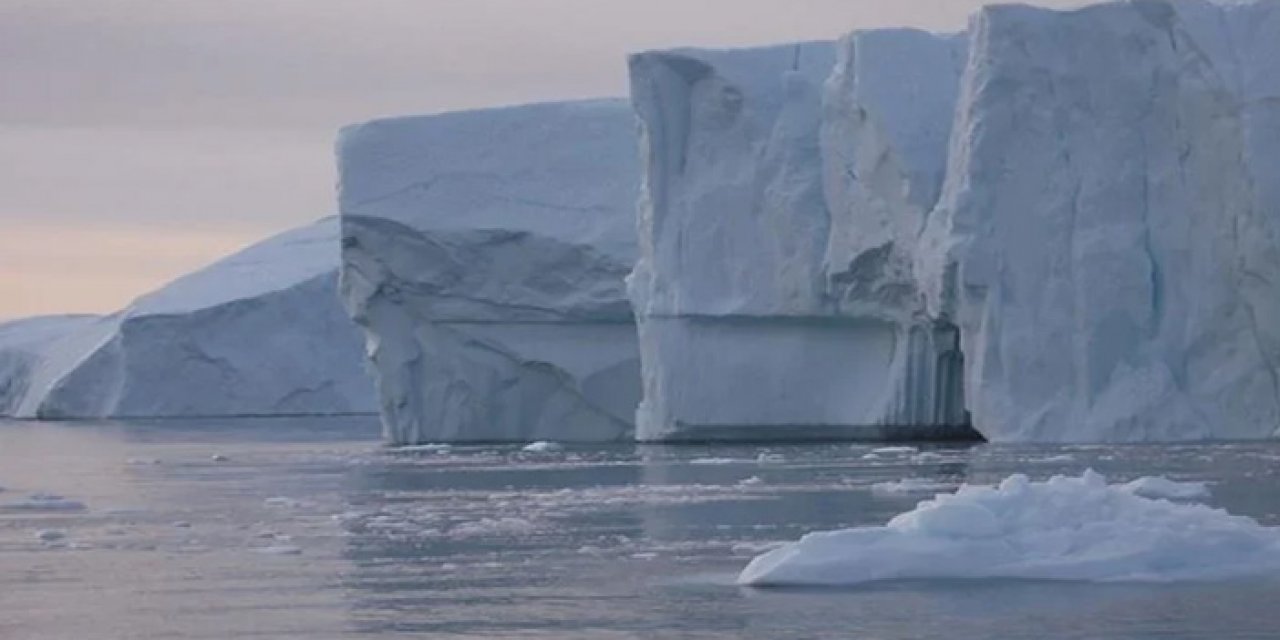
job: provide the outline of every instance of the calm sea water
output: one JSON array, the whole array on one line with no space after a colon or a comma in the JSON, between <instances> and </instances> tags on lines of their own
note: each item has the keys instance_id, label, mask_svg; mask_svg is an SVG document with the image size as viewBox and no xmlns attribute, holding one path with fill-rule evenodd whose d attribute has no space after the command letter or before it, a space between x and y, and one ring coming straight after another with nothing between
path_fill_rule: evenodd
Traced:
<instances>
[{"instance_id":1,"label":"calm sea water","mask_svg":"<svg viewBox=\"0 0 1280 640\"><path fill-rule=\"evenodd\" d=\"M929 453L892 452L869 456L871 446L572 447L560 453L530 454L511 446L458 447L446 452L392 452L379 447L372 419L63 425L0 422L0 623L0 639L218 638L935 638L944 639L1157 638L1280 638L1280 580L1162 586L1063 584L1030 582L904 583L837 591L763 591L734 587L733 577L758 551L811 530L882 523L929 494L891 492L874 485L913 477L941 488L962 482L992 482L1018 470L1039 477L1093 467L1119 481L1150 474L1213 482L1214 504L1280 526L1280 445L1021 448L988 446L923 448ZM36 493L63 495L63 502L29 500Z\"/></svg>"}]
</instances>

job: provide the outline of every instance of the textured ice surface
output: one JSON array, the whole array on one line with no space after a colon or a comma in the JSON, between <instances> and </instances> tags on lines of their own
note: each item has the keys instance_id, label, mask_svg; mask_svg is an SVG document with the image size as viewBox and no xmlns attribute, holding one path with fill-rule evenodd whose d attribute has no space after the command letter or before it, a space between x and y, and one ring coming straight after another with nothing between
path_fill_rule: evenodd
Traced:
<instances>
[{"instance_id":1,"label":"textured ice surface","mask_svg":"<svg viewBox=\"0 0 1280 640\"><path fill-rule=\"evenodd\" d=\"M964 423L955 332L923 317L924 304L911 282L912 248L924 215L938 192L964 47L962 38L902 30L854 35L837 45L821 42L729 51L683 49L636 54L630 61L632 99L640 119L644 178L640 209L640 258L629 282L637 315L644 369L644 399L637 415L638 437L644 440L789 439L812 437L910 437L912 433L938 435L937 429Z\"/></svg>"},{"instance_id":2,"label":"textured ice surface","mask_svg":"<svg viewBox=\"0 0 1280 640\"><path fill-rule=\"evenodd\" d=\"M623 100L603 100L528 106L376 121L344 129L338 144L343 241L343 297L352 316L366 331L368 353L375 368L386 437L393 445L457 441L612 440L628 436L639 395L639 364L634 323L623 283L635 257L634 215L637 175L633 116Z\"/></svg>"},{"instance_id":3,"label":"textured ice surface","mask_svg":"<svg viewBox=\"0 0 1280 640\"><path fill-rule=\"evenodd\" d=\"M1220 579L1267 575L1280 569L1280 529L1262 526L1255 520L1198 504L1182 504L1140 497L1124 485L1108 485L1104 477L1090 471L1079 477L1056 476L1044 482L1032 482L1022 475L1011 476L996 487L963 486L956 494L939 495L892 519L887 525L814 533L755 558L738 577L741 584L764 586L838 586L899 579L1024 579L1108 582L1159 582Z\"/></svg>"},{"instance_id":4,"label":"textured ice surface","mask_svg":"<svg viewBox=\"0 0 1280 640\"><path fill-rule=\"evenodd\" d=\"M1280 415L1280 147L1280 4L1272 2L1211 3L1190 0L1111 3L1063 13L1020 6L995 6L982 10L971 23L972 54L964 79L944 194L929 222L918 265L933 311L958 323L966 362L967 405L984 436L999 441L1116 441L1253 438L1275 436Z\"/></svg>"},{"instance_id":5,"label":"textured ice surface","mask_svg":"<svg viewBox=\"0 0 1280 640\"><path fill-rule=\"evenodd\" d=\"M336 296L338 221L332 218L273 237L141 297L120 313L102 317L70 316L31 319L0 325L0 415L47 418L156 417L355 413L376 411L372 385L364 368L359 332L346 317Z\"/></svg>"}]
</instances>

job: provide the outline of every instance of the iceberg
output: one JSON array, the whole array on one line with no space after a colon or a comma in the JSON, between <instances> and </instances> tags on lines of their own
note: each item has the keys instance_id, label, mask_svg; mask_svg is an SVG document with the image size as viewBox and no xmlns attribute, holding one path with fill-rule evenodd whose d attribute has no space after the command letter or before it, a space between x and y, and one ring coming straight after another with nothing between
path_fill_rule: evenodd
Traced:
<instances>
[{"instance_id":1,"label":"iceberg","mask_svg":"<svg viewBox=\"0 0 1280 640\"><path fill-rule=\"evenodd\" d=\"M1058 476L1036 483L1021 474L1010 476L997 486L963 486L955 494L941 494L890 520L886 525L814 533L754 558L737 578L740 584L758 586L848 586L892 580L931 579L1022 579L1097 582L1165 582L1260 577L1280 571L1280 528L1266 527L1252 519L1200 504L1179 503L1137 495L1129 485L1111 485L1100 475L1089 470L1079 477Z\"/></svg>"},{"instance_id":2,"label":"iceberg","mask_svg":"<svg viewBox=\"0 0 1280 640\"><path fill-rule=\"evenodd\" d=\"M141 418L301 415L375 413L373 386L364 368L360 334L345 315L337 296L338 222L330 218L275 236L143 296L118 313L105 316L58 316L21 320L0 325L0 416L48 419Z\"/></svg>"},{"instance_id":3,"label":"iceberg","mask_svg":"<svg viewBox=\"0 0 1280 640\"><path fill-rule=\"evenodd\" d=\"M633 117L624 100L600 100L547 104L379 120L343 129L337 145L342 239L341 295L351 316L363 329L377 384L386 440L394 445L475 441L611 441L629 437L641 387L635 324L623 282L636 256L634 221L638 169Z\"/></svg>"},{"instance_id":4,"label":"iceberg","mask_svg":"<svg viewBox=\"0 0 1280 640\"><path fill-rule=\"evenodd\" d=\"M970 434L961 398L961 364L955 327L928 318L911 270L917 234L941 187L945 153L965 50L964 37L895 30L856 34L838 44L819 42L729 51L686 49L640 53L630 58L632 101L641 121L642 191L639 213L640 257L628 282L642 348L644 397L637 414L638 439L667 441L757 439L950 437Z\"/></svg>"},{"instance_id":5,"label":"iceberg","mask_svg":"<svg viewBox=\"0 0 1280 640\"><path fill-rule=\"evenodd\" d=\"M991 6L972 19L969 63L965 69L942 197L926 224L916 256L916 273L932 316L957 324L965 361L965 402L979 431L994 441L1160 441L1275 437L1280 421L1280 149L1280 6L1273 2L1212 3L1200 0L1113 2L1066 13L1021 6Z\"/></svg>"}]
</instances>

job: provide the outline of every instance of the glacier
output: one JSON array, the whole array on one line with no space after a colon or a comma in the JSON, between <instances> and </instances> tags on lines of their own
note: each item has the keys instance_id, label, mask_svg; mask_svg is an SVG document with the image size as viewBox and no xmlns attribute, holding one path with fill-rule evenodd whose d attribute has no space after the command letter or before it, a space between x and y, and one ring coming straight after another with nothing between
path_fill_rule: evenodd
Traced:
<instances>
[{"instance_id":1,"label":"glacier","mask_svg":"<svg viewBox=\"0 0 1280 640\"><path fill-rule=\"evenodd\" d=\"M982 434L995 441L1159 441L1274 437L1280 422L1280 147L1280 7L1274 2L1212 3L1198 0L1107 3L1065 13L1014 5L981 9L971 22L971 53L964 76L942 196L921 239L916 271L933 317L946 317L959 325L966 369L966 404Z\"/></svg>"},{"instance_id":2,"label":"glacier","mask_svg":"<svg viewBox=\"0 0 1280 640\"><path fill-rule=\"evenodd\" d=\"M396 445L467 441L611 441L629 438L640 393L639 357L635 324L623 281L637 254L634 226L638 169L633 117L624 100L593 100L386 119L344 128L337 143L342 241L341 293L351 317L363 328L376 380L386 441Z\"/></svg>"},{"instance_id":3,"label":"glacier","mask_svg":"<svg viewBox=\"0 0 1280 640\"><path fill-rule=\"evenodd\" d=\"M121 312L103 316L55 316L14 321L0 325L0 416L46 419L141 418L355 414L377 412L373 386L364 364L361 336L345 314L337 297L338 221L333 217L272 237L139 298Z\"/></svg>"},{"instance_id":4,"label":"glacier","mask_svg":"<svg viewBox=\"0 0 1280 640\"><path fill-rule=\"evenodd\" d=\"M961 365L955 327L928 318L911 270L917 234L941 186L945 153L966 45L963 36L941 36L910 30L857 33L838 43L818 42L728 51L688 49L639 53L630 57L631 96L641 122L642 193L639 211L640 257L629 281L641 344L645 396L637 413L637 438L666 441L832 438L942 438L970 434L961 400Z\"/></svg>"}]
</instances>

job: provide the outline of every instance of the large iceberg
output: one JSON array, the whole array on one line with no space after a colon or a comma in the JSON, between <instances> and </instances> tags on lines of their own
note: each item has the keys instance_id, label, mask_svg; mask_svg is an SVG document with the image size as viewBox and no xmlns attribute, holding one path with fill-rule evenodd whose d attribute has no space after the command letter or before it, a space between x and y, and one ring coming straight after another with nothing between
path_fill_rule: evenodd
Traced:
<instances>
[{"instance_id":1,"label":"large iceberg","mask_svg":"<svg viewBox=\"0 0 1280 640\"><path fill-rule=\"evenodd\" d=\"M1151 1L1103 4L1068 13L1018 6L991 6L976 14L944 192L917 253L918 276L929 293L930 314L957 322L966 359L966 403L979 430L993 440L1052 441L1112 441L1274 437L1280 427L1280 126L1280 3L1270 2Z\"/></svg>"},{"instance_id":2,"label":"large iceberg","mask_svg":"<svg viewBox=\"0 0 1280 640\"><path fill-rule=\"evenodd\" d=\"M1141 488L1161 479L1141 479L1130 484L1108 485L1105 478L1091 471L1079 477L1056 476L1044 482L1033 482L1023 475L1013 475L995 487L966 485L954 494L941 494L890 520L886 525L813 533L754 558L738 577L740 584L760 586L847 586L882 581L918 579L1026 579L1100 582L1164 582L1269 576L1280 570L1280 529L1263 526L1255 520L1199 504L1185 504L1140 496Z\"/></svg>"},{"instance_id":3,"label":"large iceberg","mask_svg":"<svg viewBox=\"0 0 1280 640\"><path fill-rule=\"evenodd\" d=\"M447 441L616 440L630 436L640 385L635 325L623 282L636 256L634 218L638 171L633 116L624 100L602 100L527 106L375 121L344 129L338 143L342 229L342 294L350 314L366 330L368 354L375 368L386 439L395 445Z\"/></svg>"},{"instance_id":4,"label":"large iceberg","mask_svg":"<svg viewBox=\"0 0 1280 640\"><path fill-rule=\"evenodd\" d=\"M639 222L641 255L630 281L643 355L644 398L636 419L641 440L670 440L937 437L970 433L961 399L961 368L955 327L929 319L911 269L916 238L939 190L965 46L963 37L897 30L856 34L837 45L821 42L732 51L682 50L641 53L630 58L632 100L640 118L643 182Z\"/></svg>"},{"instance_id":5,"label":"large iceberg","mask_svg":"<svg viewBox=\"0 0 1280 640\"><path fill-rule=\"evenodd\" d=\"M140 298L123 311L107 316L61 316L23 320L0 325L0 415L46 419L303 415L376 412L372 383L364 368L360 335L343 312L336 293L338 226L335 217L268 239Z\"/></svg>"}]
</instances>

